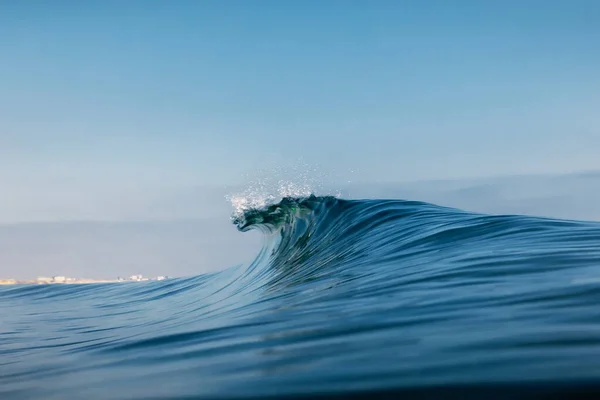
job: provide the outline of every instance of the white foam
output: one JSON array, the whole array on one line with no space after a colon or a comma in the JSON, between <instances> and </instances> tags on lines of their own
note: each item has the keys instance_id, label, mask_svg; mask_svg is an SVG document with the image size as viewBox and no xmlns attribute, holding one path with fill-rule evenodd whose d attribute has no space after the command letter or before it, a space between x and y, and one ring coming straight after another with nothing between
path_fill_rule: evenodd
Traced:
<instances>
[{"instance_id":1,"label":"white foam","mask_svg":"<svg viewBox=\"0 0 600 400\"><path fill-rule=\"evenodd\" d=\"M226 200L230 202L233 208L233 217L238 216L251 209L259 209L278 202L285 197L301 198L313 195L330 195L339 196L339 190L332 191L324 189L324 184L327 175L319 171L317 167L304 164L291 167L283 168L278 168L274 173L273 169L259 178L250 179L247 188L240 193L225 196Z\"/></svg>"}]
</instances>

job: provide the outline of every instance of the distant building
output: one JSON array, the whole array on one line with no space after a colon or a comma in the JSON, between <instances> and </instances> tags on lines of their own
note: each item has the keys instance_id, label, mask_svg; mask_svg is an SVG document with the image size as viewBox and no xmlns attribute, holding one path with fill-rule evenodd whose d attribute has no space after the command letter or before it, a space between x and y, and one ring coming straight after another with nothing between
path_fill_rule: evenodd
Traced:
<instances>
[{"instance_id":1,"label":"distant building","mask_svg":"<svg viewBox=\"0 0 600 400\"><path fill-rule=\"evenodd\" d=\"M38 277L37 280L38 283L51 283L53 282L53 278L47 277Z\"/></svg>"},{"instance_id":2,"label":"distant building","mask_svg":"<svg viewBox=\"0 0 600 400\"><path fill-rule=\"evenodd\" d=\"M142 275L133 275L129 277L130 280L135 281L141 281L143 279Z\"/></svg>"},{"instance_id":3,"label":"distant building","mask_svg":"<svg viewBox=\"0 0 600 400\"><path fill-rule=\"evenodd\" d=\"M155 279L159 281L162 280L163 280L167 278L166 276L159 276Z\"/></svg>"},{"instance_id":4,"label":"distant building","mask_svg":"<svg viewBox=\"0 0 600 400\"><path fill-rule=\"evenodd\" d=\"M51 279L53 279L53 282L58 283L63 283L67 281L67 278L64 276L55 276Z\"/></svg>"}]
</instances>

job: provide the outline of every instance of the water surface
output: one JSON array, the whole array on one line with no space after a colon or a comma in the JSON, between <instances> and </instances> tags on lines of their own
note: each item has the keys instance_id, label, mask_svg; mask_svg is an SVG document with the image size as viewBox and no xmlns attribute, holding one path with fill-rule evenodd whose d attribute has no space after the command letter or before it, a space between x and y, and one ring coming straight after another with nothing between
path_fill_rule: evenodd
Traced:
<instances>
[{"instance_id":1,"label":"water surface","mask_svg":"<svg viewBox=\"0 0 600 400\"><path fill-rule=\"evenodd\" d=\"M0 399L126 399L234 398L363 394L368 397L384 393L428 395L432 398L479 389L475 397L518 398L596 382L600 377L600 223L558 220L520 216L499 216L476 214L419 202L392 200L349 200L313 196L302 198L284 198L281 202L237 213L234 222L240 230L261 229L265 245L252 263L208 275L143 283L9 286L0 288Z\"/></svg>"}]
</instances>

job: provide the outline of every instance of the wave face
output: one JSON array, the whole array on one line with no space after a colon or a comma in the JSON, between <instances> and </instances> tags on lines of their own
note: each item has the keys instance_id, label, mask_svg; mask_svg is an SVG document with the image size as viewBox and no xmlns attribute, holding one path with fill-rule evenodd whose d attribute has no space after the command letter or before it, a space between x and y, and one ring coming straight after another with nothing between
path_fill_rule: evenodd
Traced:
<instances>
[{"instance_id":1,"label":"wave face","mask_svg":"<svg viewBox=\"0 0 600 400\"><path fill-rule=\"evenodd\" d=\"M266 244L252 263L209 275L143 283L17 286L0 288L0 398L173 399L179 398L242 397L362 393L373 394L386 390L415 390L466 385L508 385L527 381L542 385L592 382L600 378L600 224L518 216L481 215L419 202L392 200L352 200L313 196L285 199L276 204L241 211L232 218L239 230L262 230Z\"/></svg>"}]
</instances>

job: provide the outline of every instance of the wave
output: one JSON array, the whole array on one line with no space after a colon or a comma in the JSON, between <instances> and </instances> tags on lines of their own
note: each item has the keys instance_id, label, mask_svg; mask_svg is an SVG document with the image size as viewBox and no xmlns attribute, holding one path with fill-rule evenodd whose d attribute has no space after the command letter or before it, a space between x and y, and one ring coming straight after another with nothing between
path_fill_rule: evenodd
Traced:
<instances>
[{"instance_id":1,"label":"wave","mask_svg":"<svg viewBox=\"0 0 600 400\"><path fill-rule=\"evenodd\" d=\"M512 215L486 215L414 201L396 200L346 200L331 196L304 195L273 202L241 202L231 219L239 231L260 230L265 243L253 262L213 274L143 284L59 285L0 289L0 320L4 326L0 336L0 394L8 398L161 398L252 397L326 394L331 395L468 385L507 385L526 381L548 385L597 381L600 350L600 314L597 310L600 282L600 223Z\"/></svg>"},{"instance_id":2,"label":"wave","mask_svg":"<svg viewBox=\"0 0 600 400\"><path fill-rule=\"evenodd\" d=\"M457 277L462 272L466 278L512 274L526 274L572 267L572 264L547 262L534 270L526 267L544 257L551 258L576 249L592 251L595 256L600 238L597 222L572 221L516 215L484 215L415 201L395 200L345 200L330 196L320 197L311 195L297 198L287 197L276 203L257 208L250 208L234 215L231 219L241 232L256 229L264 232L266 240L264 248L252 264L253 269L260 268L271 272L279 284L293 284L325 277L337 277L337 273L350 274L382 273L385 268L394 268L396 277L409 275L418 271L418 275L429 275L430 279L439 279L451 275Z\"/></svg>"}]
</instances>

